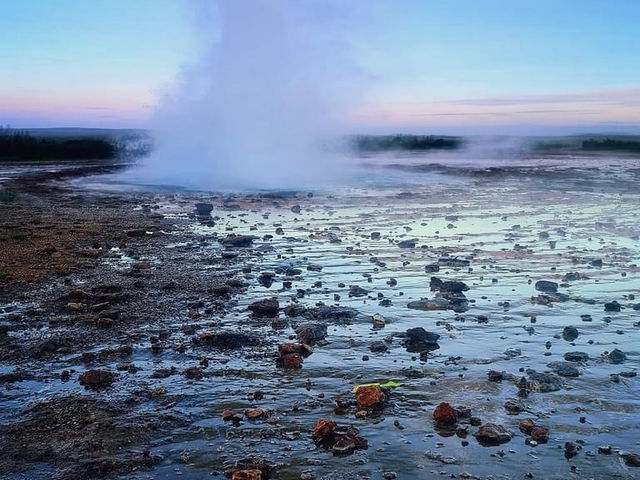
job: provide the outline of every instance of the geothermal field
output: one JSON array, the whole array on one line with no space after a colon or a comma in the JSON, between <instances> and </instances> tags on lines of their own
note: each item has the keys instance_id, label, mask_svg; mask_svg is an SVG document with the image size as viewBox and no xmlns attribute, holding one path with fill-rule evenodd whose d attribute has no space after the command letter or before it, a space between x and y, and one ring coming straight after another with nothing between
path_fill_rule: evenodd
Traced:
<instances>
[{"instance_id":1,"label":"geothermal field","mask_svg":"<svg viewBox=\"0 0 640 480\"><path fill-rule=\"evenodd\" d=\"M467 162L432 163L427 155L385 154L360 158L360 184L321 190L252 192L224 194L162 190L118 182L118 176L100 175L114 164L4 169L2 215L1 393L0 468L10 478L177 478L206 478L228 474L236 478L632 478L639 461L638 433L639 293L640 230L637 221L639 171L632 157L595 155L548 155L473 167Z\"/></svg>"}]
</instances>

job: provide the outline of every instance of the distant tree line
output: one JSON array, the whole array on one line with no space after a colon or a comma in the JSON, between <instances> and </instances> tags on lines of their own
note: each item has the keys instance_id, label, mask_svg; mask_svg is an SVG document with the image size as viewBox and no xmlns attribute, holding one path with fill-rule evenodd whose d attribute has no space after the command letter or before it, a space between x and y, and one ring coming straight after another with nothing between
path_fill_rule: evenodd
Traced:
<instances>
[{"instance_id":1,"label":"distant tree line","mask_svg":"<svg viewBox=\"0 0 640 480\"><path fill-rule=\"evenodd\" d=\"M582 150L603 151L617 151L636 152L640 153L640 141L615 139L606 138L601 140L591 139L582 141Z\"/></svg>"},{"instance_id":2,"label":"distant tree line","mask_svg":"<svg viewBox=\"0 0 640 480\"><path fill-rule=\"evenodd\" d=\"M442 150L451 150L459 148L462 142L459 138L453 137L441 137L422 135L362 135L354 138L353 143L356 150L362 152L375 152L396 150L415 151Z\"/></svg>"},{"instance_id":3,"label":"distant tree line","mask_svg":"<svg viewBox=\"0 0 640 480\"><path fill-rule=\"evenodd\" d=\"M102 138L42 138L33 136L25 131L15 130L7 128L0 128L0 160L5 161L70 160L105 159L115 158L119 149L110 140Z\"/></svg>"}]
</instances>

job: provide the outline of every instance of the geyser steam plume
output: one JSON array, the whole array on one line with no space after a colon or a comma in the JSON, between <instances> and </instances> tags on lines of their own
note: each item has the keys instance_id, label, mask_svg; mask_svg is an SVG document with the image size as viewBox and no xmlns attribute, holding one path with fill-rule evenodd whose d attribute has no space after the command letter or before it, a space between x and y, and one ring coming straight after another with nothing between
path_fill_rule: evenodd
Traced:
<instances>
[{"instance_id":1,"label":"geyser steam plume","mask_svg":"<svg viewBox=\"0 0 640 480\"><path fill-rule=\"evenodd\" d=\"M142 169L147 181L191 187L216 189L309 187L331 175L335 155L328 152L326 142L341 133L345 117L355 98L357 76L349 58L350 47L346 34L352 25L350 12L345 12L344 3L331 0L223 0L218 2L202 1L193 3L197 10L197 29L204 46L198 62L184 69L176 84L163 100L157 110L154 123L154 152Z\"/></svg>"}]
</instances>

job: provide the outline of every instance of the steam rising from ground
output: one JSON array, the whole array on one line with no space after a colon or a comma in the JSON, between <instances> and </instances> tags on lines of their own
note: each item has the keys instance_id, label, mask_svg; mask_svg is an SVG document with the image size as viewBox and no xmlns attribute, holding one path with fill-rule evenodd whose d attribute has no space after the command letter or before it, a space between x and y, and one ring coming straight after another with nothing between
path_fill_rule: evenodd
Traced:
<instances>
[{"instance_id":1,"label":"steam rising from ground","mask_svg":"<svg viewBox=\"0 0 640 480\"><path fill-rule=\"evenodd\" d=\"M286 188L308 186L331 177L337 156L326 148L326 143L340 135L344 117L356 98L356 73L349 55L350 47L348 40L350 12L344 11L344 3L331 1L261 0L232 0L216 2L206 1L195 2L198 34L204 46L197 63L185 68L175 85L160 104L154 122L154 153L142 167L143 181L209 189Z\"/></svg>"}]
</instances>

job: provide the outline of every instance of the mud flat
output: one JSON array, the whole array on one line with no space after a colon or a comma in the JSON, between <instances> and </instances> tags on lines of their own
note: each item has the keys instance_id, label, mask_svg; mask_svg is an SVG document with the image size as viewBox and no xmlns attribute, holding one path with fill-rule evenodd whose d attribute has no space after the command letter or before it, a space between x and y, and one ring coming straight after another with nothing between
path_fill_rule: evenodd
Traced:
<instances>
[{"instance_id":1,"label":"mud flat","mask_svg":"<svg viewBox=\"0 0 640 480\"><path fill-rule=\"evenodd\" d=\"M110 192L71 186L66 179L96 170L19 175L5 182L0 211L0 470L2 478L205 478L230 476L236 479L409 478L640 478L640 388L636 374L640 363L640 241L638 169L613 161L605 168L435 171L436 167L402 167L402 175L412 182L314 192L280 192L228 195L175 192ZM420 182L420 175L447 177L443 182Z\"/></svg>"}]
</instances>

